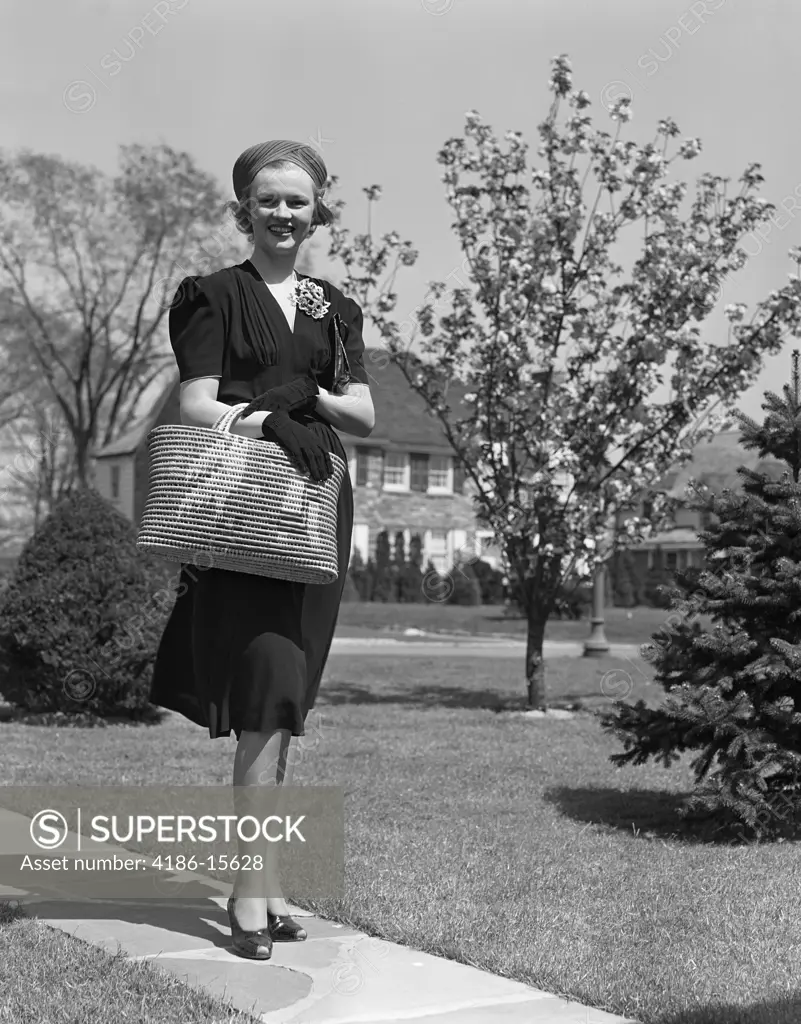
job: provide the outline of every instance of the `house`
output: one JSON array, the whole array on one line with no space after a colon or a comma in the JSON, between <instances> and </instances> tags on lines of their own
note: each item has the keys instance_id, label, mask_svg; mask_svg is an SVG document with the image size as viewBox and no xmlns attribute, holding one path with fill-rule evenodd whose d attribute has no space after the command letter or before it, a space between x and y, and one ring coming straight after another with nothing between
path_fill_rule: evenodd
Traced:
<instances>
[{"instance_id":1,"label":"house","mask_svg":"<svg viewBox=\"0 0 801 1024\"><path fill-rule=\"evenodd\" d=\"M352 547L365 561L375 553L377 535L386 528L392 544L398 531L404 534L406 552L413 534L421 535L424 555L439 571L447 571L456 559L479 554L493 566L500 563L500 553L493 544L491 531L478 529L469 490L437 420L428 411L424 400L411 389L401 370L378 349L368 349L365 356L376 412L376 427L369 438L361 439L341 434L354 491L354 523ZM141 519L148 490L147 434L157 425L180 423L179 385L176 373L167 382L149 412L120 438L95 451L95 485L100 494L138 525Z\"/></svg>"},{"instance_id":2,"label":"house","mask_svg":"<svg viewBox=\"0 0 801 1024\"><path fill-rule=\"evenodd\" d=\"M628 573L643 583L652 572L658 575L704 564L704 546L697 533L708 526L705 514L687 507L686 489L691 477L718 494L725 488L740 490L742 481L736 470L742 466L780 478L785 468L783 464L770 460L760 460L758 454L741 446L739 429L719 432L711 439L695 446L691 460L681 467L666 474L656 488L679 501L671 524L645 541L629 549L626 556L629 566ZM648 518L649 510L647 502L642 502L629 513ZM621 555L612 559L610 589L619 570Z\"/></svg>"}]
</instances>

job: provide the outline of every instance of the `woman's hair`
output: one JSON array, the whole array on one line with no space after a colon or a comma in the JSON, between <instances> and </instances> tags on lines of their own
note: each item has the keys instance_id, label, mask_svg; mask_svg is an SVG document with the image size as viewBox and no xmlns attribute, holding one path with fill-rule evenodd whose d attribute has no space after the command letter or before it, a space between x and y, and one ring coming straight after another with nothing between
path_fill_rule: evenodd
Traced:
<instances>
[{"instance_id":1,"label":"woman's hair","mask_svg":"<svg viewBox=\"0 0 801 1024\"><path fill-rule=\"evenodd\" d=\"M233 217L237 230L246 235L248 240L252 242L254 238L250 218L251 207L250 186L241 200L231 200L225 204L225 208ZM313 181L314 201L314 207L309 235L313 234L318 226L327 226L335 220L334 214L324 201L325 188L318 188ZM278 160L265 165L266 168L282 170L298 167L292 161L284 160Z\"/></svg>"}]
</instances>

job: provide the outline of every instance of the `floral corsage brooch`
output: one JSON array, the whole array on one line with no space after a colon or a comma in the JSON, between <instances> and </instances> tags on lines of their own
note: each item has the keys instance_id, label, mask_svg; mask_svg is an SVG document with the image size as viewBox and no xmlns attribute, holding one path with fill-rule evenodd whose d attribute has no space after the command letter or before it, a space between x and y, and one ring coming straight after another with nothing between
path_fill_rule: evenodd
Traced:
<instances>
[{"instance_id":1,"label":"floral corsage brooch","mask_svg":"<svg viewBox=\"0 0 801 1024\"><path fill-rule=\"evenodd\" d=\"M304 278L297 283L292 302L298 309L315 319L322 319L330 307L331 303L325 300L323 288L310 279Z\"/></svg>"}]
</instances>

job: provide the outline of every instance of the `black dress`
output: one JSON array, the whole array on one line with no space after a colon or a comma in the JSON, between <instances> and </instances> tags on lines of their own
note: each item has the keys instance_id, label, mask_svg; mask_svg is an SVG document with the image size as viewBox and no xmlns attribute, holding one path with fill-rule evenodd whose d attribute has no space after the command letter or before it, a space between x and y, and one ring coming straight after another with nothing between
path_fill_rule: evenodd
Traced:
<instances>
[{"instance_id":1,"label":"black dress","mask_svg":"<svg viewBox=\"0 0 801 1024\"><path fill-rule=\"evenodd\" d=\"M290 730L294 736L304 735L304 720L314 704L334 632L349 559L353 518L353 494L347 472L340 490L337 522L339 578L329 585L304 584L213 568L182 566L178 595L158 650L150 698L154 704L177 711L208 730L212 738L249 731ZM230 405L249 400L314 369L321 386L329 390L333 371L328 325L337 311L347 326L346 349L353 378L366 384L361 308L328 282L319 281L331 306L320 321L297 309L292 331L281 308L249 260L206 277L187 277L181 284L169 317L170 339L182 382L204 376L220 376L218 400ZM345 452L333 428L313 414L292 414L345 460Z\"/></svg>"}]
</instances>

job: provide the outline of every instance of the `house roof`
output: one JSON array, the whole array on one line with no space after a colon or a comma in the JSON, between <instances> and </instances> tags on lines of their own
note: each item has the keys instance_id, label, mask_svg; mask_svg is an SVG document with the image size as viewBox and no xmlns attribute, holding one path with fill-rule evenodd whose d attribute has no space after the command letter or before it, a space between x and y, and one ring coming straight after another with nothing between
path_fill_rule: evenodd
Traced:
<instances>
[{"instance_id":1,"label":"house roof","mask_svg":"<svg viewBox=\"0 0 801 1024\"><path fill-rule=\"evenodd\" d=\"M177 371L172 371L169 376L161 391L146 414L134 423L126 432L110 443L94 450L92 454L95 459L134 454L145 441L149 432L156 424L164 408L174 391L180 388L179 378Z\"/></svg>"},{"instance_id":2,"label":"house roof","mask_svg":"<svg viewBox=\"0 0 801 1024\"><path fill-rule=\"evenodd\" d=\"M662 547L668 550L675 549L702 549L703 545L698 536L698 531L690 527L676 527L670 530L656 532L639 543L633 550L648 550L658 547Z\"/></svg>"},{"instance_id":3,"label":"house roof","mask_svg":"<svg viewBox=\"0 0 801 1024\"><path fill-rule=\"evenodd\" d=\"M736 489L741 485L741 478L737 471L741 466L762 471L779 478L786 467L774 460L762 460L756 451L745 448L740 444L740 430L721 431L710 440L698 443L694 448L692 458L684 466L665 474L658 486L673 497L682 498L691 478L695 478L718 493L725 488Z\"/></svg>"},{"instance_id":4,"label":"house roof","mask_svg":"<svg viewBox=\"0 0 801 1024\"><path fill-rule=\"evenodd\" d=\"M439 421L429 410L424 399L416 393L407 381L400 367L390 361L383 349L368 349L365 353L364 364L367 371L376 413L376 425L367 443L378 444L387 443L405 447L447 451L451 450ZM451 384L448 390L448 400L452 409L459 404L466 392L466 388Z\"/></svg>"}]
</instances>

